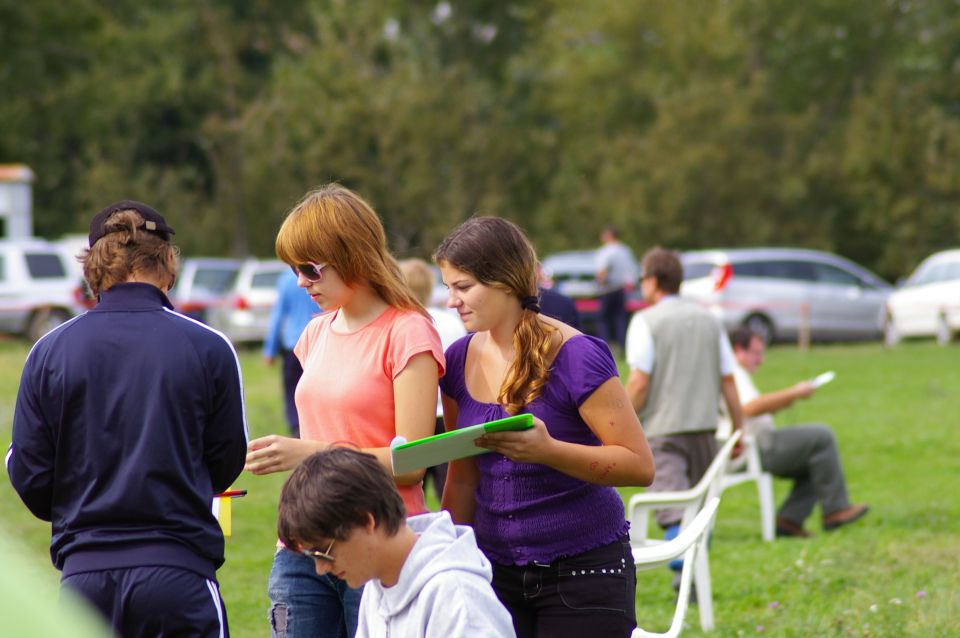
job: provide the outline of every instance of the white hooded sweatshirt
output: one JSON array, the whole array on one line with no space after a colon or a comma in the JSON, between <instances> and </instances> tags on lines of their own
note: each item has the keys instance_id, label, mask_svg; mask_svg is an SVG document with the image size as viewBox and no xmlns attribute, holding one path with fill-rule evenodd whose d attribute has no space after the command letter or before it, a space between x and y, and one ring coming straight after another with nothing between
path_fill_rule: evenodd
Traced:
<instances>
[{"instance_id":1,"label":"white hooded sweatshirt","mask_svg":"<svg viewBox=\"0 0 960 638\"><path fill-rule=\"evenodd\" d=\"M357 638L400 638L515 637L511 617L497 598L490 584L492 576L491 564L478 549L472 527L453 524L446 511L410 517L406 522L419 537L401 570L397 584L387 589L376 578L365 585L360 606Z\"/></svg>"}]
</instances>

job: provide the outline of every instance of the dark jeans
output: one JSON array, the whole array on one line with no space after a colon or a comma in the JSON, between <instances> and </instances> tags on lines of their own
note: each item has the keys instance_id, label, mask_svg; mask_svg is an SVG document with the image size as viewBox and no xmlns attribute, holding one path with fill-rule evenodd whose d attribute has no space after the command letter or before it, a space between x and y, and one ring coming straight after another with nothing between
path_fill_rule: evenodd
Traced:
<instances>
[{"instance_id":1,"label":"dark jeans","mask_svg":"<svg viewBox=\"0 0 960 638\"><path fill-rule=\"evenodd\" d=\"M126 638L157 638L167 636L194 636L200 638L230 638L224 605L216 582L191 571L175 567L149 566L102 570L74 574L63 579L61 587L75 591L102 613L119 636Z\"/></svg>"},{"instance_id":2,"label":"dark jeans","mask_svg":"<svg viewBox=\"0 0 960 638\"><path fill-rule=\"evenodd\" d=\"M569 638L621 636L629 637L636 625L635 604L636 574L628 535L619 540L573 557L558 559L548 565L504 566L493 564L493 587L498 597L510 613L518 638Z\"/></svg>"},{"instance_id":3,"label":"dark jeans","mask_svg":"<svg viewBox=\"0 0 960 638\"><path fill-rule=\"evenodd\" d=\"M295 391L296 387L303 372L301 365L295 354L291 351L285 350L281 350L282 364L282 377L285 405L285 412L292 436L299 439L299 417L294 399Z\"/></svg>"},{"instance_id":4,"label":"dark jeans","mask_svg":"<svg viewBox=\"0 0 960 638\"><path fill-rule=\"evenodd\" d=\"M625 348L625 343L628 320L628 312L625 305L626 301L626 292L622 288L598 297L600 303L597 328L597 335L608 343L618 345L621 349Z\"/></svg>"}]
</instances>

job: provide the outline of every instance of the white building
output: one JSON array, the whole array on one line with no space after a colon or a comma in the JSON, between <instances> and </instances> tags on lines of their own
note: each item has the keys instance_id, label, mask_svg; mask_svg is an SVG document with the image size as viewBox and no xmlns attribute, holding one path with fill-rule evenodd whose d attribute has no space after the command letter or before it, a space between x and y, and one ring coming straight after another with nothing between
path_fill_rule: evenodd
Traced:
<instances>
[{"instance_id":1,"label":"white building","mask_svg":"<svg viewBox=\"0 0 960 638\"><path fill-rule=\"evenodd\" d=\"M36 177L30 168L21 164L0 164L0 238L8 238L13 239L31 237L33 232L32 219L32 183Z\"/></svg>"}]
</instances>

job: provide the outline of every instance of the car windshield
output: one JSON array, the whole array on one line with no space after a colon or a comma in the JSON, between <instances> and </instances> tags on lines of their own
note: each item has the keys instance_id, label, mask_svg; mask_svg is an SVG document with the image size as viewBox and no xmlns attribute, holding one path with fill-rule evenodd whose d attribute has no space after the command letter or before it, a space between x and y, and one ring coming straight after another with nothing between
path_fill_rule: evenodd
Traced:
<instances>
[{"instance_id":1,"label":"car windshield","mask_svg":"<svg viewBox=\"0 0 960 638\"><path fill-rule=\"evenodd\" d=\"M907 281L906 285L913 286L928 284L945 279L947 274L949 263L941 261L928 261L920 265Z\"/></svg>"},{"instance_id":2,"label":"car windshield","mask_svg":"<svg viewBox=\"0 0 960 638\"><path fill-rule=\"evenodd\" d=\"M238 269L210 268L202 268L197 270L194 279L194 288L198 290L203 290L212 293L225 293L233 284L238 272Z\"/></svg>"},{"instance_id":3,"label":"car windshield","mask_svg":"<svg viewBox=\"0 0 960 638\"><path fill-rule=\"evenodd\" d=\"M255 274L252 279L251 286L253 288L272 288L276 287L278 279L283 271L274 271L272 272L264 272Z\"/></svg>"},{"instance_id":4,"label":"car windshield","mask_svg":"<svg viewBox=\"0 0 960 638\"><path fill-rule=\"evenodd\" d=\"M697 262L683 263L683 272L685 280L709 277L716 265L710 262L698 261Z\"/></svg>"},{"instance_id":5,"label":"car windshield","mask_svg":"<svg viewBox=\"0 0 960 638\"><path fill-rule=\"evenodd\" d=\"M26 253L25 258L28 270L32 279L54 279L66 277L66 271L62 260L58 254L46 253Z\"/></svg>"}]
</instances>

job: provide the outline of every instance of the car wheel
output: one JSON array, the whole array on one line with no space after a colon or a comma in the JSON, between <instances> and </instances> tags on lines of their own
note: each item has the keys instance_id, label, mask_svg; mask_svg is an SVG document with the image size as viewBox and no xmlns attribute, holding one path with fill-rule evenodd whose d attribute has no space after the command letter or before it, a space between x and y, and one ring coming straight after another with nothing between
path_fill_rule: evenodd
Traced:
<instances>
[{"instance_id":1,"label":"car wheel","mask_svg":"<svg viewBox=\"0 0 960 638\"><path fill-rule=\"evenodd\" d=\"M952 331L948 323L945 316L941 314L937 319L936 334L935 332L937 344L944 346L949 345L953 337Z\"/></svg>"},{"instance_id":2,"label":"car wheel","mask_svg":"<svg viewBox=\"0 0 960 638\"><path fill-rule=\"evenodd\" d=\"M51 308L42 308L35 311L28 324L26 335L31 342L35 342L47 333L61 325L70 319L70 314L63 309Z\"/></svg>"},{"instance_id":3,"label":"car wheel","mask_svg":"<svg viewBox=\"0 0 960 638\"><path fill-rule=\"evenodd\" d=\"M896 345L900 342L901 338L892 316L886 315L884 319L883 328L883 335L884 345L888 347L892 347Z\"/></svg>"},{"instance_id":4,"label":"car wheel","mask_svg":"<svg viewBox=\"0 0 960 638\"><path fill-rule=\"evenodd\" d=\"M743 325L761 338L765 345L769 345L773 340L775 335L773 323L768 317L760 314L751 314L743 320Z\"/></svg>"}]
</instances>

